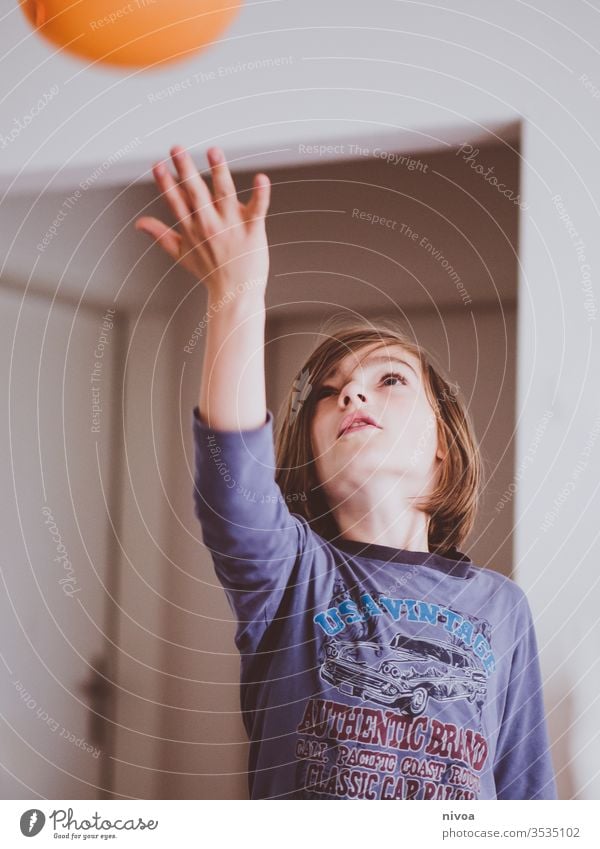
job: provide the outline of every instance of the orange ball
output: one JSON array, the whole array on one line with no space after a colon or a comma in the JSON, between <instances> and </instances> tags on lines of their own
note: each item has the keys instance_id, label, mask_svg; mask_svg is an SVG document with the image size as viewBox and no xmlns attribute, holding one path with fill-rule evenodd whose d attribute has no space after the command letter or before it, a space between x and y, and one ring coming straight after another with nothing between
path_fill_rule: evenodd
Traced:
<instances>
[{"instance_id":1,"label":"orange ball","mask_svg":"<svg viewBox=\"0 0 600 849\"><path fill-rule=\"evenodd\" d=\"M79 0L20 0L21 7L26 17L41 36L68 52L85 59L116 66L146 68L183 60L212 42L223 32L239 12L242 5L232 6L231 0Z\"/></svg>"}]
</instances>

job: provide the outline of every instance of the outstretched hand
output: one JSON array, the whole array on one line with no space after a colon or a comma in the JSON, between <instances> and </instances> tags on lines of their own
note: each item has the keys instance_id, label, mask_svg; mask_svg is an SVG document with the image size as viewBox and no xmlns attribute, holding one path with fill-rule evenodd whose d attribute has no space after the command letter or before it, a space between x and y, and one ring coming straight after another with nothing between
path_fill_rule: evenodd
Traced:
<instances>
[{"instance_id":1,"label":"outstretched hand","mask_svg":"<svg viewBox=\"0 0 600 849\"><path fill-rule=\"evenodd\" d=\"M221 293L232 290L237 284L251 283L253 288L266 288L269 268L269 256L265 225L265 218L270 200L270 180L264 173L254 175L252 196L246 205L238 202L236 188L222 150L217 147L208 148L207 157L211 170L213 194L209 189L190 156L182 146L174 146L170 152L179 180L175 180L165 162L158 162L152 168L155 181L177 222L173 228L157 218L146 216L136 219L134 228L149 233L171 258L204 282L208 289Z\"/></svg>"}]
</instances>

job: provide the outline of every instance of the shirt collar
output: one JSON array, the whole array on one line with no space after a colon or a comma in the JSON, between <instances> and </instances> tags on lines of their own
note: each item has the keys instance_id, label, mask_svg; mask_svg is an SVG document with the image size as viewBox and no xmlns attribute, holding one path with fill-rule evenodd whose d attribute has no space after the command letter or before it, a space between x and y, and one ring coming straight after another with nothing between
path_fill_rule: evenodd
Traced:
<instances>
[{"instance_id":1,"label":"shirt collar","mask_svg":"<svg viewBox=\"0 0 600 849\"><path fill-rule=\"evenodd\" d=\"M400 563L410 565L422 565L456 577L466 577L472 564L471 558L454 548L445 556L430 552L415 551L402 549L376 544L338 538L332 545L344 552L354 556L377 561Z\"/></svg>"}]
</instances>

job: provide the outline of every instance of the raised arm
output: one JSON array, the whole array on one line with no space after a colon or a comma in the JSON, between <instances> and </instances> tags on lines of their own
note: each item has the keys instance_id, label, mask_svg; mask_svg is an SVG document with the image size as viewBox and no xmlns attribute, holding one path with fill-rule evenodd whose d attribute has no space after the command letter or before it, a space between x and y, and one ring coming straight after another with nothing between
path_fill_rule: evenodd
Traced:
<instances>
[{"instance_id":1,"label":"raised arm","mask_svg":"<svg viewBox=\"0 0 600 849\"><path fill-rule=\"evenodd\" d=\"M135 227L149 233L169 255L203 282L207 290L207 330L198 410L203 422L220 431L239 431L260 427L266 420L264 357L265 297L269 267L269 257L265 226L265 217L270 199L270 181L265 174L255 174L252 195L247 205L238 201L235 185L221 149L213 146L207 153L213 184L212 194L188 153L178 145L170 150L179 181L175 180L165 163L157 163L153 169L155 179L177 222L178 230L155 218L143 217L136 220Z\"/></svg>"},{"instance_id":2,"label":"raised arm","mask_svg":"<svg viewBox=\"0 0 600 849\"><path fill-rule=\"evenodd\" d=\"M166 169L155 165L154 176L179 225L177 231L155 218L139 218L135 227L151 234L170 256L204 282L208 292L207 331L199 405L193 411L195 513L201 524L204 543L211 552L217 576L222 583L238 621L236 643L241 652L255 652L276 614L290 582L294 582L302 611L311 605L301 600L315 588L310 574L314 558L306 548L310 530L305 520L292 514L276 482L272 414L266 409L264 359L265 294L269 264L265 222L271 187L266 175L255 175L253 192L247 206L238 202L233 181L220 149L209 149L214 198L186 152L176 146L171 152L180 183Z\"/></svg>"}]
</instances>

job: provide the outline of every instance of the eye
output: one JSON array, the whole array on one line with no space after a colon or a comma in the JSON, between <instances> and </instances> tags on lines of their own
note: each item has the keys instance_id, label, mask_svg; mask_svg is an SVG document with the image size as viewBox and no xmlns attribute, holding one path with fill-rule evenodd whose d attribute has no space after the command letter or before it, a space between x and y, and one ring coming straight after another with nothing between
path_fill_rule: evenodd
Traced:
<instances>
[{"instance_id":1,"label":"eye","mask_svg":"<svg viewBox=\"0 0 600 849\"><path fill-rule=\"evenodd\" d=\"M390 379L395 379L400 381L403 385L407 385L408 381L404 376L398 373L389 373L382 378L382 382L386 383L385 382ZM395 385L393 384L385 384L388 385Z\"/></svg>"},{"instance_id":2,"label":"eye","mask_svg":"<svg viewBox=\"0 0 600 849\"><path fill-rule=\"evenodd\" d=\"M316 395L316 399L317 401L331 393L336 393L334 392L338 391L331 387L326 386L322 386L318 391Z\"/></svg>"},{"instance_id":3,"label":"eye","mask_svg":"<svg viewBox=\"0 0 600 849\"><path fill-rule=\"evenodd\" d=\"M395 384L387 383L387 381L392 380L398 381L403 385L408 385L408 381L402 374L395 372L384 375L381 382L388 386L397 385ZM317 401L332 394L336 394L338 390L332 387L324 385L318 391L316 395L316 401Z\"/></svg>"}]
</instances>

